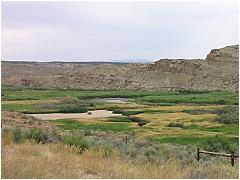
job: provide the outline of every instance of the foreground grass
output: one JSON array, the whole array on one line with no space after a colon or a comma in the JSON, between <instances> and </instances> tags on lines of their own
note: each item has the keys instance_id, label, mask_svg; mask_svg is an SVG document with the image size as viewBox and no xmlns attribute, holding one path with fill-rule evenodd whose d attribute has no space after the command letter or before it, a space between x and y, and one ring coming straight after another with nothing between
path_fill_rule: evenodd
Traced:
<instances>
[{"instance_id":1,"label":"foreground grass","mask_svg":"<svg viewBox=\"0 0 240 180\"><path fill-rule=\"evenodd\" d=\"M102 150L89 150L79 154L77 149L73 146L54 144L44 144L46 145L32 143L30 142L22 144L13 144L6 139L4 139L2 147L2 178L124 178L128 179L137 178L210 178L238 178L238 168L224 165L212 164L206 164L203 162L194 162L191 164L184 167L181 164L178 160L173 158L167 161L163 164L150 163L138 164L134 164L130 159L122 159L116 151L109 154Z\"/></svg>"},{"instance_id":2,"label":"foreground grass","mask_svg":"<svg viewBox=\"0 0 240 180\"><path fill-rule=\"evenodd\" d=\"M231 167L229 159L221 157L201 157L201 161L196 161L196 147L181 145L175 146L168 144L162 144L152 143L143 139L142 140L132 139L127 143L123 143L119 137L114 138L114 134L109 134L104 137L98 136L83 136L78 134L64 135L58 142L49 144L48 138L56 135L50 135L45 132L34 129L27 131L4 129L2 132L2 178L187 178L191 179L196 178L238 178L238 161L235 167ZM206 143L210 145L209 148L214 148L221 149L222 138L216 138ZM227 143L223 141L223 146Z\"/></svg>"}]
</instances>

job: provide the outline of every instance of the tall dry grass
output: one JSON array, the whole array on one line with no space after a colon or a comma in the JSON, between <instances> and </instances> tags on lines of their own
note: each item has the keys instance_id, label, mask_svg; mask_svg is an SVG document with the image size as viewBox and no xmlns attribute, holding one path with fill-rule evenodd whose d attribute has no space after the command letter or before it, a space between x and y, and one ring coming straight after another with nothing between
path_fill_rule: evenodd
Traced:
<instances>
[{"instance_id":1,"label":"tall dry grass","mask_svg":"<svg viewBox=\"0 0 240 180\"><path fill-rule=\"evenodd\" d=\"M238 168L225 165L206 164L195 162L183 168L178 160L172 159L160 165L154 163L136 164L127 159L123 159L118 153L114 151L110 154L108 154L102 150L89 150L79 155L77 148L58 144L38 144L29 141L23 144L12 144L10 135L2 137L2 178L238 178Z\"/></svg>"}]
</instances>

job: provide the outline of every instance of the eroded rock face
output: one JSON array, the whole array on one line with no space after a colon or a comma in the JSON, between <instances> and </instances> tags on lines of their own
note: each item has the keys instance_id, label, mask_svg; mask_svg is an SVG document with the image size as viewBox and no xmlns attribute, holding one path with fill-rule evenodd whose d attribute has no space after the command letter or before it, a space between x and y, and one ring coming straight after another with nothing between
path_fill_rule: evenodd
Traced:
<instances>
[{"instance_id":1,"label":"eroded rock face","mask_svg":"<svg viewBox=\"0 0 240 180\"><path fill-rule=\"evenodd\" d=\"M211 50L211 51L207 56L206 60L210 62L213 61L222 61L228 63L226 62L233 61L238 61L239 59L239 45L235 45L231 46L228 46L223 48L217 49L215 49Z\"/></svg>"},{"instance_id":2,"label":"eroded rock face","mask_svg":"<svg viewBox=\"0 0 240 180\"><path fill-rule=\"evenodd\" d=\"M2 85L9 85L42 88L78 89L107 89L116 90L120 89L143 90L226 90L234 91L238 90L239 45L235 45L233 46L229 46L219 49L214 49L208 54L206 59L194 59L190 60L182 59L164 59L148 64L133 63L129 64L83 64L49 63L20 63L2 62Z\"/></svg>"}]
</instances>

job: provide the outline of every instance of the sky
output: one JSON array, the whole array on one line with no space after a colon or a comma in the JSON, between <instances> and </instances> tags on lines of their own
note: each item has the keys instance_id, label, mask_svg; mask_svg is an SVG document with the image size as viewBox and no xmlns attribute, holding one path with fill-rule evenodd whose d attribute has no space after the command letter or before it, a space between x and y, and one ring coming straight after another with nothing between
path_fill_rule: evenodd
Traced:
<instances>
[{"instance_id":1,"label":"sky","mask_svg":"<svg viewBox=\"0 0 240 180\"><path fill-rule=\"evenodd\" d=\"M223 47L228 45L239 44L239 6L238 1L228 1L219 2L205 1L192 2L190 1L154 1L150 2L144 1L132 1L112 2L108 1L98 2L89 1L71 2L64 1L52 2L47 1L43 2L32 1L18 2L2 2L1 6L2 26L2 38L1 42L2 60L55 61L53 60L64 61L139 61L146 60L153 61L165 58L205 58L211 49Z\"/></svg>"}]
</instances>

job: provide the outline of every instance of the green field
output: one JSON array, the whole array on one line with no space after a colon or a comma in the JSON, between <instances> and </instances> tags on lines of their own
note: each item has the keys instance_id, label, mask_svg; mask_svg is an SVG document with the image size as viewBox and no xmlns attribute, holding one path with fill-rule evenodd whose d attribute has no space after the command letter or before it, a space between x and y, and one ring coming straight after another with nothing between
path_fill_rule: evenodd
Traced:
<instances>
[{"instance_id":1,"label":"green field","mask_svg":"<svg viewBox=\"0 0 240 180\"><path fill-rule=\"evenodd\" d=\"M204 145L208 141L215 138L217 143L228 142L229 148L237 149L238 145L239 126L238 125L238 92L216 91L184 91L176 92L154 91L99 91L93 90L89 91L83 90L42 90L21 88L17 88L2 86L2 110L15 111L25 113L51 113L58 112L67 113L86 112L90 110L110 110L114 113L122 114L124 117L116 117L90 119L61 119L50 122L64 130L83 131L111 132L117 134L124 134L132 136L137 139L142 138L149 140L155 143L185 144ZM97 98L128 98L129 102L122 104L93 101ZM142 121L147 122L143 127L139 127L138 122Z\"/></svg>"}]
</instances>

